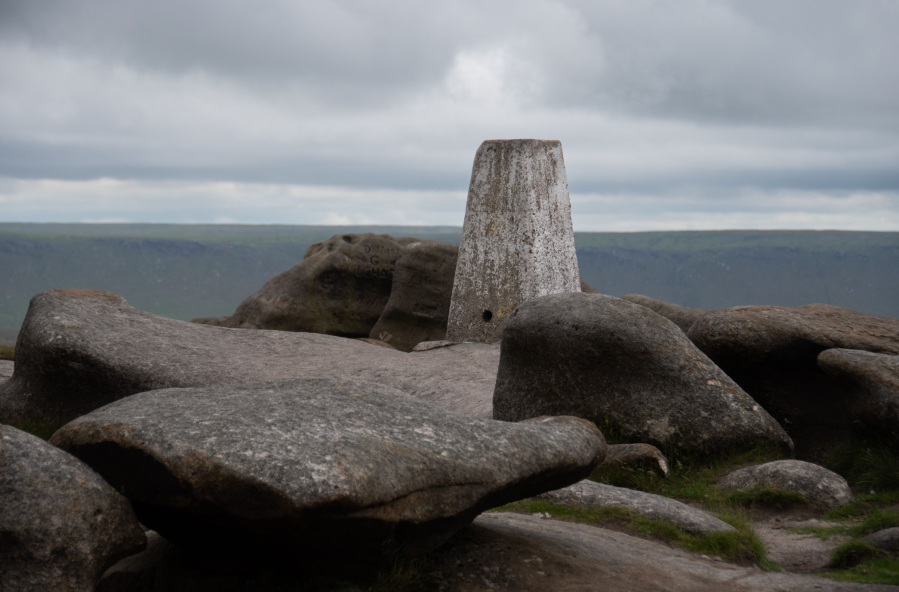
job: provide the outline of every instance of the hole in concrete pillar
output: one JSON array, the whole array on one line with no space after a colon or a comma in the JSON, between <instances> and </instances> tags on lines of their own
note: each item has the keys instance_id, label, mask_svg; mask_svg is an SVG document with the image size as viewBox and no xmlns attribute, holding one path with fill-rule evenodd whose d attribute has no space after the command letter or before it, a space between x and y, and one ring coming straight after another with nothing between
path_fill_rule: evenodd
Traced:
<instances>
[{"instance_id":1,"label":"hole in concrete pillar","mask_svg":"<svg viewBox=\"0 0 899 592\"><path fill-rule=\"evenodd\" d=\"M490 322L492 318L493 314L490 310L485 310L482 315L484 322Z\"/></svg>"}]
</instances>

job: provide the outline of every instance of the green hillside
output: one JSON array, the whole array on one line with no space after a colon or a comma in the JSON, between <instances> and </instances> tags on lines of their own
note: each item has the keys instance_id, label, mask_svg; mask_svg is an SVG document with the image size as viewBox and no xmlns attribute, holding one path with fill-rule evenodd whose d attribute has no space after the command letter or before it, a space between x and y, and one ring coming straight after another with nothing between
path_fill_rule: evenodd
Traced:
<instances>
[{"instance_id":1,"label":"green hillside","mask_svg":"<svg viewBox=\"0 0 899 592\"><path fill-rule=\"evenodd\" d=\"M375 227L118 224L32 224L0 223L0 328L18 328L33 294L55 287L88 288L115 292L139 309L178 319L231 314L243 299L260 288L269 278L299 262L308 246L338 233L371 232L440 240L458 244L462 230L457 227ZM618 296L628 293L640 293L686 306L717 308L745 304L774 304L790 306L818 302L847 306L870 314L899 317L899 233L820 231L717 231L707 232L576 233L576 244L582 276L601 292Z\"/></svg>"}]
</instances>

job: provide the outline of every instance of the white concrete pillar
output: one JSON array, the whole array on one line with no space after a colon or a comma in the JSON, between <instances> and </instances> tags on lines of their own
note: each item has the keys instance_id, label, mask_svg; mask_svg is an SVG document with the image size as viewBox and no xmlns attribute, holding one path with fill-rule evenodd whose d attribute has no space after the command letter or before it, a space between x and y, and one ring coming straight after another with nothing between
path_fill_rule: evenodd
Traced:
<instances>
[{"instance_id":1,"label":"white concrete pillar","mask_svg":"<svg viewBox=\"0 0 899 592\"><path fill-rule=\"evenodd\" d=\"M532 298L549 294L580 291L580 281L575 250L569 196L561 143L557 141L523 139L519 140L489 140L482 143L475 156L449 314L447 339L452 341L499 342L505 322L518 304Z\"/></svg>"}]
</instances>

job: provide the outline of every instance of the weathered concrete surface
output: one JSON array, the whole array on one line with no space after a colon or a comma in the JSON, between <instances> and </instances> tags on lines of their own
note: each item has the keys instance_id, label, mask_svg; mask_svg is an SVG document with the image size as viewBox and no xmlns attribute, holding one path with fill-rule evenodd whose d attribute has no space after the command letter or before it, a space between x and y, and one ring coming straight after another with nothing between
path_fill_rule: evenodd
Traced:
<instances>
[{"instance_id":1,"label":"weathered concrete surface","mask_svg":"<svg viewBox=\"0 0 899 592\"><path fill-rule=\"evenodd\" d=\"M136 394L74 420L55 433L50 442L84 461L130 499L141 522L181 548L206 550L215 555L279 557L293 561L331 561L337 555L359 561L388 557L402 547L417 554L434 548L484 510L574 483L586 477L604 458L607 443L592 423L573 417L538 418L527 422L511 423L465 417L416 400L384 385L352 380L307 379L268 382L236 387L161 390Z\"/></svg>"},{"instance_id":2,"label":"weathered concrete surface","mask_svg":"<svg viewBox=\"0 0 899 592\"><path fill-rule=\"evenodd\" d=\"M571 505L583 507L619 507L632 510L645 517L670 522L689 532L697 534L709 534L719 532L733 532L735 528L706 512L666 497L600 483L588 480L584 480L573 485L536 496L534 498L557 504Z\"/></svg>"},{"instance_id":3,"label":"weathered concrete surface","mask_svg":"<svg viewBox=\"0 0 899 592\"><path fill-rule=\"evenodd\" d=\"M309 247L302 261L290 269L272 278L256 293L244 300L232 316L225 319L212 319L210 324L236 328L264 329L311 332L354 337L368 337L384 309L391 294L395 265L406 245L418 241L413 238L403 238L367 233L338 235Z\"/></svg>"},{"instance_id":4,"label":"weathered concrete surface","mask_svg":"<svg viewBox=\"0 0 899 592\"><path fill-rule=\"evenodd\" d=\"M422 240L407 244L396 262L392 288L389 299L380 317L371 332L370 337L384 341L402 351L411 351L419 342L441 340L445 338L454 277L457 262L458 248L450 243Z\"/></svg>"},{"instance_id":5,"label":"weathered concrete surface","mask_svg":"<svg viewBox=\"0 0 899 592\"><path fill-rule=\"evenodd\" d=\"M514 590L518 592L577 592L599 590L603 592L751 592L791 591L795 592L876 591L896 591L895 586L842 583L816 577L763 571L757 568L728 564L618 532L593 526L512 513L488 513L479 517L444 546L436 567L441 573L441 589L447 592L485 592L489 590Z\"/></svg>"},{"instance_id":6,"label":"weathered concrete surface","mask_svg":"<svg viewBox=\"0 0 899 592\"><path fill-rule=\"evenodd\" d=\"M700 318L708 312L707 310L687 307L655 299L647 296L636 294L628 294L621 297L623 299L648 308L660 315L674 322L685 334L688 333L692 325Z\"/></svg>"},{"instance_id":7,"label":"weathered concrete surface","mask_svg":"<svg viewBox=\"0 0 899 592\"><path fill-rule=\"evenodd\" d=\"M580 278L576 258L567 183L561 144L557 141L527 140L489 140L482 143L475 156L449 316L447 339L452 341L497 342L515 306L526 300L548 294L580 291Z\"/></svg>"},{"instance_id":8,"label":"weathered concrete surface","mask_svg":"<svg viewBox=\"0 0 899 592\"><path fill-rule=\"evenodd\" d=\"M750 489L758 485L771 487L785 491L800 493L811 501L828 508L832 508L848 503L851 498L851 491L845 479L839 475L818 465L798 460L780 460L740 469L729 473L718 482L717 487L741 489Z\"/></svg>"},{"instance_id":9,"label":"weathered concrete surface","mask_svg":"<svg viewBox=\"0 0 899 592\"><path fill-rule=\"evenodd\" d=\"M143 531L138 524L129 502L84 463L36 437L7 425L0 425L0 590L14 592L40 592L55 591L90 592L105 570L121 559L142 550L146 543Z\"/></svg>"},{"instance_id":10,"label":"weathered concrete surface","mask_svg":"<svg viewBox=\"0 0 899 592\"><path fill-rule=\"evenodd\" d=\"M818 366L829 376L837 380L853 420L858 422L867 429L875 431L894 440L899 442L899 356L847 349L829 349L820 353L817 358Z\"/></svg>"},{"instance_id":11,"label":"weathered concrete surface","mask_svg":"<svg viewBox=\"0 0 899 592\"><path fill-rule=\"evenodd\" d=\"M899 319L866 315L843 307L816 304L792 308L769 306L745 306L710 311L694 323L688 337L725 372L781 423L796 443L796 457L823 462L830 447L848 436L852 429L852 416L844 397L844 386L820 369L816 359L823 350L834 348L855 349L895 355L899 354Z\"/></svg>"},{"instance_id":12,"label":"weathered concrete surface","mask_svg":"<svg viewBox=\"0 0 899 592\"><path fill-rule=\"evenodd\" d=\"M654 446L643 443L635 443L633 444L626 444L610 445L601 468L639 467L648 465L650 469L666 478L670 475L670 468L666 457Z\"/></svg>"},{"instance_id":13,"label":"weathered concrete surface","mask_svg":"<svg viewBox=\"0 0 899 592\"><path fill-rule=\"evenodd\" d=\"M772 417L689 341L676 324L646 308L614 297L599 294L569 293L536 298L520 304L504 330L494 398L494 418L513 422L542 415L573 415L604 424L611 421L627 438L667 449L700 451L750 448L765 443L775 443L788 452L793 446L788 436Z\"/></svg>"},{"instance_id":14,"label":"weathered concrete surface","mask_svg":"<svg viewBox=\"0 0 899 592\"><path fill-rule=\"evenodd\" d=\"M0 420L12 423L20 420L67 421L127 395L162 388L236 385L282 378L326 377L359 378L377 382L458 413L483 418L492 418L492 400L499 357L499 344L465 343L409 354L353 340L320 334L273 331L250 331L194 324L161 317L134 309L122 298L111 293L81 290L51 290L33 297L22 330L15 373L9 381L0 385Z\"/></svg>"}]
</instances>

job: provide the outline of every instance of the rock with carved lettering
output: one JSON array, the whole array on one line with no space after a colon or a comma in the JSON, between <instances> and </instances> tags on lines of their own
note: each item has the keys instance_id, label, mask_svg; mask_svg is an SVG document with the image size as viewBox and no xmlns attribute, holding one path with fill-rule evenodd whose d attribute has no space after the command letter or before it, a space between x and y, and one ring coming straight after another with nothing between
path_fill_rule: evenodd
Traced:
<instances>
[{"instance_id":1,"label":"rock with carved lettering","mask_svg":"<svg viewBox=\"0 0 899 592\"><path fill-rule=\"evenodd\" d=\"M371 332L370 338L384 341L403 351L411 351L419 342L444 340L446 333L448 316L458 252L456 245L437 241L423 240L408 244L396 263L392 292L383 313Z\"/></svg>"},{"instance_id":2,"label":"rock with carved lettering","mask_svg":"<svg viewBox=\"0 0 899 592\"><path fill-rule=\"evenodd\" d=\"M396 262L407 244L418 242L413 238L403 238L368 233L337 235L323 242L310 246L300 263L271 279L256 293L246 299L231 317L211 323L226 327L309 332L354 337L368 337L383 311L391 294Z\"/></svg>"},{"instance_id":3,"label":"rock with carved lettering","mask_svg":"<svg viewBox=\"0 0 899 592\"><path fill-rule=\"evenodd\" d=\"M494 418L513 422L544 415L571 415L614 426L630 439L650 443L664 449L697 450L748 448L771 442L791 451L793 443L778 423L689 340L681 330L671 321L645 307L610 296L577 292L545 296L521 303L512 314L502 336L500 360L494 396Z\"/></svg>"},{"instance_id":4,"label":"rock with carved lettering","mask_svg":"<svg viewBox=\"0 0 899 592\"><path fill-rule=\"evenodd\" d=\"M594 424L573 417L545 417L515 424L467 417L415 400L395 389L368 381L317 379L271 381L242 386L160 390L135 394L74 420L55 433L50 442L83 460L129 497L141 522L179 547L241 557L282 558L291 562L343 561L350 564L389 556L399 550L415 554L436 547L486 509L576 483L587 476L604 458L607 443Z\"/></svg>"}]
</instances>

